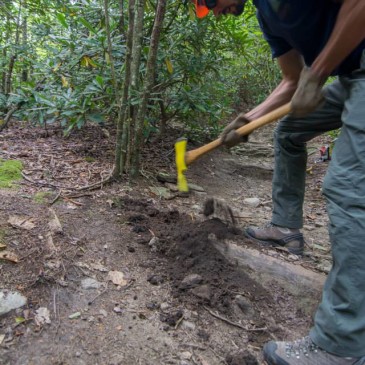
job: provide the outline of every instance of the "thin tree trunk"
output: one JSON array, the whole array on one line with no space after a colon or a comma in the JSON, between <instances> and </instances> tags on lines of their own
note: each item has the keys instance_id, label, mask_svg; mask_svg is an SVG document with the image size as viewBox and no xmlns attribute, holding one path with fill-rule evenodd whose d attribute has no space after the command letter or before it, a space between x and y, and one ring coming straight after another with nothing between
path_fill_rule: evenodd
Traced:
<instances>
[{"instance_id":1,"label":"thin tree trunk","mask_svg":"<svg viewBox=\"0 0 365 365\"><path fill-rule=\"evenodd\" d=\"M127 44L125 64L125 73L122 96L118 113L117 126L117 134L116 149L115 166L113 174L114 178L119 179L125 168L127 146L128 144L128 131L129 127L128 125L129 121L128 114L128 102L130 85L131 75L132 52L133 42L134 20L135 0L129 0L129 22L127 36Z\"/></svg>"},{"instance_id":2,"label":"thin tree trunk","mask_svg":"<svg viewBox=\"0 0 365 365\"><path fill-rule=\"evenodd\" d=\"M5 66L5 62L7 55L6 48L4 48L2 53L3 59L1 62L2 64L2 69L3 69L1 77L1 92L5 94L6 76Z\"/></svg>"},{"instance_id":3,"label":"thin tree trunk","mask_svg":"<svg viewBox=\"0 0 365 365\"><path fill-rule=\"evenodd\" d=\"M15 61L17 57L17 52L14 50L11 56L9 61L8 70L5 81L5 95L7 95L11 92L12 86L12 78ZM22 3L20 2L18 14L16 27L15 46L19 45L20 31L20 17L22 9Z\"/></svg>"},{"instance_id":4,"label":"thin tree trunk","mask_svg":"<svg viewBox=\"0 0 365 365\"><path fill-rule=\"evenodd\" d=\"M124 14L124 2L123 0L119 0L119 10L120 14L119 25L119 33L124 36L124 40L126 37L125 29Z\"/></svg>"},{"instance_id":5,"label":"thin tree trunk","mask_svg":"<svg viewBox=\"0 0 365 365\"><path fill-rule=\"evenodd\" d=\"M136 138L133 147L133 151L131 171L133 178L139 174L140 166L140 150L143 133L143 126L147 108L148 101L154 82L157 55L161 31L163 24L166 8L167 0L159 0L157 6L155 19L150 42L150 46L146 68L145 85L141 104L138 112L136 128Z\"/></svg>"},{"instance_id":6,"label":"thin tree trunk","mask_svg":"<svg viewBox=\"0 0 365 365\"><path fill-rule=\"evenodd\" d=\"M164 136L166 133L166 126L168 118L168 115L167 115L165 106L163 100L159 100L159 102L158 102L160 107L161 115L160 127L159 136L160 137Z\"/></svg>"},{"instance_id":7,"label":"thin tree trunk","mask_svg":"<svg viewBox=\"0 0 365 365\"><path fill-rule=\"evenodd\" d=\"M141 61L142 42L143 36L143 30L144 12L145 0L136 0L136 7L134 28L133 39L132 60L131 69L131 93L134 97L138 97L139 89L139 73ZM129 127L129 138L127 158L126 166L127 170L131 164L131 160L132 150L133 147L131 142L135 140L135 130L136 120L138 112L138 104L130 106L130 113L131 119Z\"/></svg>"},{"instance_id":8,"label":"thin tree trunk","mask_svg":"<svg viewBox=\"0 0 365 365\"><path fill-rule=\"evenodd\" d=\"M28 21L27 23L28 18L27 15L25 15L22 26L22 41L23 49L25 49L28 43ZM28 69L25 67L27 66L23 66L22 74L21 78L22 82L27 82L28 80ZM27 9L27 5L26 0L24 4L25 12Z\"/></svg>"},{"instance_id":9,"label":"thin tree trunk","mask_svg":"<svg viewBox=\"0 0 365 365\"><path fill-rule=\"evenodd\" d=\"M107 47L109 55L110 65L111 70L112 82L114 88L115 94L116 99L119 100L119 85L118 80L116 76L114 60L112 52L112 45L110 33L109 4L108 0L104 0L104 8L105 24L107 39Z\"/></svg>"}]
</instances>

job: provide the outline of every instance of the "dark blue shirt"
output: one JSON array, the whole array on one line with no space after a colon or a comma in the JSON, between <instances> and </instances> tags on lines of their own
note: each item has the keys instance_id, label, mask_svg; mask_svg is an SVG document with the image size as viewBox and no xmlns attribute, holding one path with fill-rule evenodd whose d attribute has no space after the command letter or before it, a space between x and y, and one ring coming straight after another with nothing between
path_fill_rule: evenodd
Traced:
<instances>
[{"instance_id":1,"label":"dark blue shirt","mask_svg":"<svg viewBox=\"0 0 365 365\"><path fill-rule=\"evenodd\" d=\"M341 4L332 0L252 0L257 9L257 16L265 38L271 47L273 58L279 57L292 49L296 49L304 58L306 65L310 66L319 54L327 42L334 26ZM335 75L345 75L360 67L361 52L365 49L365 39L339 66L332 74Z\"/></svg>"}]
</instances>

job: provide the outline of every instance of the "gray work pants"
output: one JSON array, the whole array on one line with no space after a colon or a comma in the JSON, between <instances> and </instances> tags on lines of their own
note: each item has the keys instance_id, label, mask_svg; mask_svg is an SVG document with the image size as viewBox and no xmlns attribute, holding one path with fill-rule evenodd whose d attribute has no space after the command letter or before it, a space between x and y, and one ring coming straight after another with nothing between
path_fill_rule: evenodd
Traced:
<instances>
[{"instance_id":1,"label":"gray work pants","mask_svg":"<svg viewBox=\"0 0 365 365\"><path fill-rule=\"evenodd\" d=\"M327 209L330 221L329 230L333 259L333 265L324 286L322 301L315 316L315 322L310 334L313 341L326 351L340 356L351 357L365 356L365 54L364 52L361 68L347 77L341 77L326 88L326 102L315 112L302 119L296 119L289 116L281 120L275 132L275 167L273 181L273 213L272 222L277 225L293 228L301 228L303 223L303 212L302 208L304 196L307 154L305 142L325 132L342 127L339 137L336 142L323 185L323 193L327 201Z\"/></svg>"}]
</instances>

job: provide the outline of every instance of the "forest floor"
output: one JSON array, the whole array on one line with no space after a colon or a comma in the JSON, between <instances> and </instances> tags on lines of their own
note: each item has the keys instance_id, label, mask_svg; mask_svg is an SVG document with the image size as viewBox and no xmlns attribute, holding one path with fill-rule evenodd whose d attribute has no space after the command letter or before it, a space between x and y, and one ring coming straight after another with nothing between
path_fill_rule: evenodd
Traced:
<instances>
[{"instance_id":1,"label":"forest floor","mask_svg":"<svg viewBox=\"0 0 365 365\"><path fill-rule=\"evenodd\" d=\"M47 132L43 129L15 123L0 135L0 160L16 159L23 162L23 179L12 189L0 189L0 245L0 255L0 295L8 290L22 294L27 300L26 305L0 316L0 364L7 365L118 365L163 365L167 364L188 365L232 365L263 364L261 350L264 343L272 339L292 339L306 334L311 326L313 313L320 298L320 285L332 263L326 227L328 223L324 201L321 195L321 184L329 162L319 161L319 148L327 142L325 136L310 143L304 215L305 254L302 259L281 250L261 247L245 238L242 230L251 225L258 226L269 222L271 214L271 182L273 166L272 125L253 133L249 142L228 152L222 149L207 155L190 166L187 173L188 181L196 185L188 196L182 197L175 193L173 184L159 182L156 176L161 172L174 175L174 141L178 133L173 131L163 142L146 142L142 160L142 178L136 183L127 182L108 184L97 189L92 185L110 175L113 163L114 141L107 130L91 125L64 140L60 129L54 128ZM208 197L218 198L230 205L237 221L236 226L215 217L204 217L201 206ZM308 277L307 284L295 284L297 292L289 284L291 277Z\"/></svg>"}]
</instances>

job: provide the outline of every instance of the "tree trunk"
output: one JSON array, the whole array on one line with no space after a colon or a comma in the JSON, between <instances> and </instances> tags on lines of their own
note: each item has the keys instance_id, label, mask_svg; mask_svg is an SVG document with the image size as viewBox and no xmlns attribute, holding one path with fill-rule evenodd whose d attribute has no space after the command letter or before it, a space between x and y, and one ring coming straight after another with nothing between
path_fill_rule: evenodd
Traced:
<instances>
[{"instance_id":1,"label":"tree trunk","mask_svg":"<svg viewBox=\"0 0 365 365\"><path fill-rule=\"evenodd\" d=\"M11 54L9 62L8 69L5 79L5 95L11 94L10 93L12 89L12 80L13 72L15 61L17 57L17 53L15 49ZM19 8L16 27L15 43L15 47L19 45L20 31L20 22L22 7L22 3L20 3Z\"/></svg>"},{"instance_id":2,"label":"tree trunk","mask_svg":"<svg viewBox=\"0 0 365 365\"><path fill-rule=\"evenodd\" d=\"M125 64L125 73L122 96L118 113L117 126L117 136L116 147L115 166L113 176L114 178L119 179L124 171L125 170L126 154L128 143L129 118L128 113L128 102L130 85L131 75L132 52L133 42L134 22L135 0L129 0L129 23L127 35L127 44Z\"/></svg>"},{"instance_id":3,"label":"tree trunk","mask_svg":"<svg viewBox=\"0 0 365 365\"><path fill-rule=\"evenodd\" d=\"M110 33L109 4L108 0L104 0L104 8L105 24L107 39L107 47L109 55L110 64L111 72L112 82L115 92L115 96L118 101L119 99L119 85L115 70L114 60L112 52L112 45Z\"/></svg>"},{"instance_id":4,"label":"tree trunk","mask_svg":"<svg viewBox=\"0 0 365 365\"><path fill-rule=\"evenodd\" d=\"M26 49L26 47L28 43L28 21L27 23L28 18L26 14L25 16L22 25L22 41L23 49ZM23 82L27 82L28 80L28 70L26 66L23 66L22 74L21 77L21 81ZM25 0L24 5L25 11L27 7L27 5L26 0Z\"/></svg>"},{"instance_id":5,"label":"tree trunk","mask_svg":"<svg viewBox=\"0 0 365 365\"><path fill-rule=\"evenodd\" d=\"M131 68L131 93L132 97L138 97L140 87L139 82L140 75L139 73L141 61L142 42L143 36L143 27L145 0L136 0L136 7L134 28L133 37L132 61ZM138 104L130 106L130 114L131 118L129 126L129 141L128 146L127 161L126 165L127 169L131 165L132 143L135 139L135 130L136 120L138 113Z\"/></svg>"},{"instance_id":6,"label":"tree trunk","mask_svg":"<svg viewBox=\"0 0 365 365\"><path fill-rule=\"evenodd\" d=\"M157 6L155 19L150 42L150 46L147 63L143 95L140 107L138 113L136 123L136 136L133 146L132 159L131 174L135 177L139 174L140 166L140 149L142 140L144 121L147 109L147 105L154 82L155 69L160 36L166 10L166 6L167 0L159 0Z\"/></svg>"},{"instance_id":7,"label":"tree trunk","mask_svg":"<svg viewBox=\"0 0 365 365\"><path fill-rule=\"evenodd\" d=\"M126 37L125 29L124 14L124 2L123 0L119 0L119 9L120 15L119 24L118 29L119 27L119 33L124 36L124 40Z\"/></svg>"}]
</instances>

